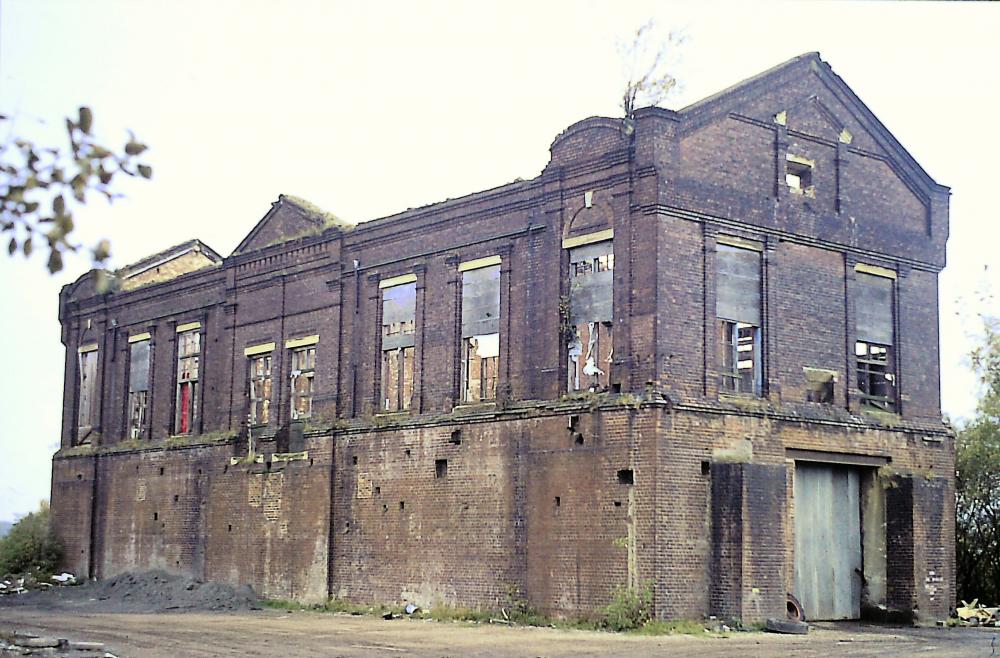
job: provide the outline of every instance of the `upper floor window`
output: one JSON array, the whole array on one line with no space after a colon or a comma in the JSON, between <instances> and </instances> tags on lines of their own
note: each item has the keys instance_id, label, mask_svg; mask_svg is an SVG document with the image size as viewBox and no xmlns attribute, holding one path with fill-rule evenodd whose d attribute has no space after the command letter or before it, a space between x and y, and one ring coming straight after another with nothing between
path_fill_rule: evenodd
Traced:
<instances>
[{"instance_id":1,"label":"upper floor window","mask_svg":"<svg viewBox=\"0 0 1000 658\"><path fill-rule=\"evenodd\" d=\"M410 409L414 383L415 318L416 288L415 275L405 275L380 282L382 290L381 359L381 410L391 412Z\"/></svg>"},{"instance_id":2,"label":"upper floor window","mask_svg":"<svg viewBox=\"0 0 1000 658\"><path fill-rule=\"evenodd\" d=\"M316 365L316 345L312 344L293 349L291 355L291 415L292 421L311 417L312 413L315 369Z\"/></svg>"},{"instance_id":3,"label":"upper floor window","mask_svg":"<svg viewBox=\"0 0 1000 658\"><path fill-rule=\"evenodd\" d=\"M177 386L175 400L175 433L185 434L193 432L197 426L199 414L200 322L178 326L176 376Z\"/></svg>"},{"instance_id":4,"label":"upper floor window","mask_svg":"<svg viewBox=\"0 0 1000 658\"><path fill-rule=\"evenodd\" d=\"M268 352L250 357L249 389L250 407L250 416L249 421L251 425L266 425L270 419L269 413L271 404L272 392L272 354Z\"/></svg>"},{"instance_id":5,"label":"upper floor window","mask_svg":"<svg viewBox=\"0 0 1000 658\"><path fill-rule=\"evenodd\" d=\"M811 160L787 153L786 158L786 171L785 180L791 192L814 197L813 174L815 163Z\"/></svg>"},{"instance_id":6,"label":"upper floor window","mask_svg":"<svg viewBox=\"0 0 1000 658\"><path fill-rule=\"evenodd\" d=\"M150 338L148 333L129 336L128 414L127 423L129 439L138 439L143 437L146 425L147 410L149 401Z\"/></svg>"},{"instance_id":7,"label":"upper floor window","mask_svg":"<svg viewBox=\"0 0 1000 658\"><path fill-rule=\"evenodd\" d=\"M566 335L568 375L567 387L569 391L608 389L610 381L610 368L613 355L612 331L613 313L613 275L614 265L613 240L602 240L569 249L570 269L570 294Z\"/></svg>"},{"instance_id":8,"label":"upper floor window","mask_svg":"<svg viewBox=\"0 0 1000 658\"><path fill-rule=\"evenodd\" d=\"M856 274L856 297L854 304L856 319L855 325L856 339L855 350L857 377L857 387L861 394L862 406L886 411L895 412L897 407L896 368L894 351L893 292L893 278L859 271Z\"/></svg>"},{"instance_id":9,"label":"upper floor window","mask_svg":"<svg viewBox=\"0 0 1000 658\"><path fill-rule=\"evenodd\" d=\"M719 390L724 393L745 394L758 396L762 394L761 303L761 264L760 251L719 243L716 255L717 331L719 350Z\"/></svg>"},{"instance_id":10,"label":"upper floor window","mask_svg":"<svg viewBox=\"0 0 1000 658\"><path fill-rule=\"evenodd\" d=\"M78 416L78 428L91 428L94 424L95 412L97 373L98 349L97 343L80 346L78 353L79 385Z\"/></svg>"},{"instance_id":11,"label":"upper floor window","mask_svg":"<svg viewBox=\"0 0 1000 658\"><path fill-rule=\"evenodd\" d=\"M462 327L461 370L462 402L469 403L495 400L497 389L500 341L500 257L489 258L460 264L459 268L462 273Z\"/></svg>"}]
</instances>

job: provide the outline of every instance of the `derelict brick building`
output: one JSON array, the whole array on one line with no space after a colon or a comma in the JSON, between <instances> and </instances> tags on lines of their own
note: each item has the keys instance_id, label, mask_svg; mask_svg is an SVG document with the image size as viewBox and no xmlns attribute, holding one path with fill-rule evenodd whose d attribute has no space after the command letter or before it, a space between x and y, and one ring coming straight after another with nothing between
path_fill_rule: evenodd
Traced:
<instances>
[{"instance_id":1,"label":"derelict brick building","mask_svg":"<svg viewBox=\"0 0 1000 658\"><path fill-rule=\"evenodd\" d=\"M790 591L811 618L852 618L878 606L926 618L945 615L954 597L954 444L940 414L937 277L945 262L949 188L936 184L816 53L804 55L682 110L643 109L632 122L594 117L569 126L551 145L551 160L538 177L350 227L301 200L282 195L228 259L194 240L121 270L110 293L90 273L62 290L59 314L66 357L62 444L53 461L52 510L69 569L100 579L125 570L162 568L235 583L247 582L269 597L499 606L515 596L551 613L578 614L602 608L617 587L653 585L658 617L692 618L710 614L753 620L782 614Z\"/></svg>"}]
</instances>

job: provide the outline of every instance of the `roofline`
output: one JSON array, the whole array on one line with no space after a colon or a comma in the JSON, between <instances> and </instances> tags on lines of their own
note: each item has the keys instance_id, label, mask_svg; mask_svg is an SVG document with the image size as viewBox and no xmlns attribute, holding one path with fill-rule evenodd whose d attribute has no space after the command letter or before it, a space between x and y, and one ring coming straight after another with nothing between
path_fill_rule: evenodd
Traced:
<instances>
[{"instance_id":1,"label":"roofline","mask_svg":"<svg viewBox=\"0 0 1000 658\"><path fill-rule=\"evenodd\" d=\"M117 269L116 274L124 279L135 276L192 251L203 253L213 262L221 263L223 258L210 247L199 239L194 238L146 257L135 262Z\"/></svg>"}]
</instances>

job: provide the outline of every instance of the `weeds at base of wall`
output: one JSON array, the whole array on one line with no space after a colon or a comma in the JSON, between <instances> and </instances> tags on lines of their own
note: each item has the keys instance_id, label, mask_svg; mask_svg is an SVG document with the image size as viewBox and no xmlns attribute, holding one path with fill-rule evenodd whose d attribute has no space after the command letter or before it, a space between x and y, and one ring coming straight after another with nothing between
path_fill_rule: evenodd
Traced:
<instances>
[{"instance_id":1,"label":"weeds at base of wall","mask_svg":"<svg viewBox=\"0 0 1000 658\"><path fill-rule=\"evenodd\" d=\"M348 614L354 616L363 616L418 619L449 623L479 624L483 623L527 627L544 627L567 630L622 632L646 636L675 635L683 634L695 637L725 637L730 634L712 628L709 622L686 620L663 621L646 618L641 624L631 625L635 620L645 618L643 613L636 614L637 609L642 610L642 604L636 605L636 599L643 599L644 595L633 598L624 594L614 599L605 611L613 610L618 620L612 623L606 615L592 618L558 619L548 617L525 605L516 605L500 610L489 610L439 605L407 615L403 605L359 604L339 599L330 599L326 603L309 605L282 599L268 599L260 602L265 608L293 611Z\"/></svg>"}]
</instances>

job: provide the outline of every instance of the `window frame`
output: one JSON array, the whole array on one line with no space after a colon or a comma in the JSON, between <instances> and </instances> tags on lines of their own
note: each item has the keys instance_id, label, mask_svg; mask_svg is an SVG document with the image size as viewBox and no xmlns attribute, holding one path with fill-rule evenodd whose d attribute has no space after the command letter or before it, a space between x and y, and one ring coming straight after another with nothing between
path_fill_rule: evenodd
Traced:
<instances>
[{"instance_id":1,"label":"window frame","mask_svg":"<svg viewBox=\"0 0 1000 658\"><path fill-rule=\"evenodd\" d=\"M130 337L128 343L128 356L126 398L126 410L125 425L128 440L142 440L147 433L150 407L150 401L152 365L152 342L148 333L137 337ZM145 342L145 388L135 388L136 362L135 351L137 347Z\"/></svg>"},{"instance_id":2,"label":"window frame","mask_svg":"<svg viewBox=\"0 0 1000 658\"><path fill-rule=\"evenodd\" d=\"M248 422L251 427L258 427L270 424L271 417L270 410L273 402L274 388L273 382L274 368L273 352L269 351L256 354L248 355L248 365L247 392L249 405Z\"/></svg>"},{"instance_id":3,"label":"window frame","mask_svg":"<svg viewBox=\"0 0 1000 658\"><path fill-rule=\"evenodd\" d=\"M316 343L290 348L290 382L289 386L290 416L291 421L308 419L312 417L315 392L316 348ZM298 393L297 386L300 378L304 378L308 385L308 391L304 394ZM308 400L308 411L299 411L297 407L300 400ZM306 368L301 367L300 359L306 356Z\"/></svg>"},{"instance_id":4,"label":"window frame","mask_svg":"<svg viewBox=\"0 0 1000 658\"><path fill-rule=\"evenodd\" d=\"M176 380L174 403L174 434L179 435L195 434L201 415L199 400L201 389L201 354L202 332L200 327L178 331L176 335L175 382ZM184 390L188 390L188 412L186 417L184 411ZM194 349L190 351L190 341L191 336L196 339ZM192 363L193 367L185 370L185 366ZM186 371L187 377L181 378Z\"/></svg>"},{"instance_id":5,"label":"window frame","mask_svg":"<svg viewBox=\"0 0 1000 658\"><path fill-rule=\"evenodd\" d=\"M460 330L459 335L459 404L487 404L496 402L499 389L502 343L503 313L503 281L504 277L501 257L497 255L460 263L458 269L460 274L459 301ZM494 299L493 281L495 281L495 307L490 300L490 308L495 310L495 316L489 311L483 316L474 315L473 310L485 308L482 301L484 296L485 280L490 281L489 298ZM488 348L488 357L477 354L484 346ZM473 299L479 304L469 304ZM484 270L491 270L485 275Z\"/></svg>"},{"instance_id":6,"label":"window frame","mask_svg":"<svg viewBox=\"0 0 1000 658\"><path fill-rule=\"evenodd\" d=\"M77 355L77 388L78 392L77 401L76 426L80 440L94 427L95 419L95 399L98 395L97 384L99 358L99 349L96 343L79 347Z\"/></svg>"},{"instance_id":7,"label":"window frame","mask_svg":"<svg viewBox=\"0 0 1000 658\"><path fill-rule=\"evenodd\" d=\"M718 318L718 331L720 355L718 361L719 389L722 394L761 397L763 389L763 376L761 328L753 324ZM745 375L740 371L749 369L739 367L746 359L741 359L741 353L749 352L752 357L749 370L752 380L749 386L749 390L745 390ZM741 333L747 330L750 335L748 340Z\"/></svg>"},{"instance_id":8,"label":"window frame","mask_svg":"<svg viewBox=\"0 0 1000 658\"><path fill-rule=\"evenodd\" d=\"M890 413L898 413L898 384L896 375L895 352L892 345L881 344L865 340L855 340L856 386L862 407ZM887 395L877 395L872 393L873 385L880 377L886 382ZM881 350L882 358L874 357L872 347Z\"/></svg>"},{"instance_id":9,"label":"window frame","mask_svg":"<svg viewBox=\"0 0 1000 658\"><path fill-rule=\"evenodd\" d=\"M412 407L416 373L416 311L417 283L415 274L405 274L380 281L379 286L379 350L377 366L378 384L378 413L395 413L409 411Z\"/></svg>"}]
</instances>

